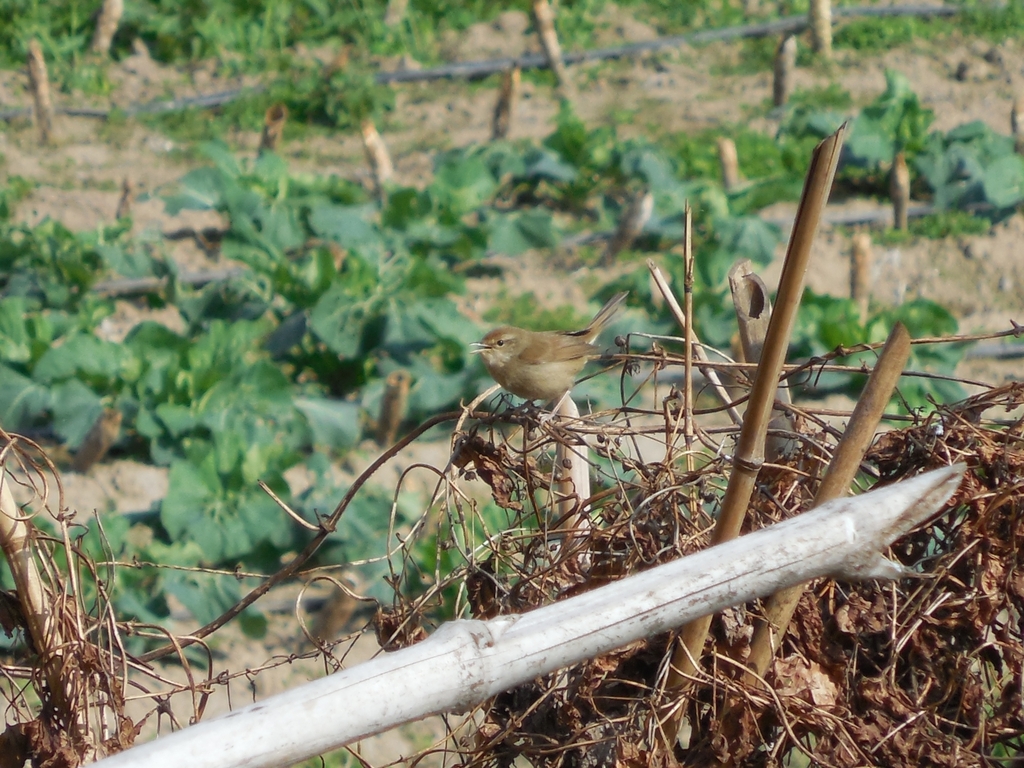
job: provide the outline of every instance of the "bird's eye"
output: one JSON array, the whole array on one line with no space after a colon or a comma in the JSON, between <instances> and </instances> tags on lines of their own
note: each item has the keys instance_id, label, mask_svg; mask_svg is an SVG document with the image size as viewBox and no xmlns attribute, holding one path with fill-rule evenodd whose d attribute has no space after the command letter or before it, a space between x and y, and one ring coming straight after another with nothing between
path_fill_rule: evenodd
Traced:
<instances>
[{"instance_id":1,"label":"bird's eye","mask_svg":"<svg viewBox=\"0 0 1024 768\"><path fill-rule=\"evenodd\" d=\"M504 339L498 339L495 345L500 347L504 345L505 342Z\"/></svg>"}]
</instances>

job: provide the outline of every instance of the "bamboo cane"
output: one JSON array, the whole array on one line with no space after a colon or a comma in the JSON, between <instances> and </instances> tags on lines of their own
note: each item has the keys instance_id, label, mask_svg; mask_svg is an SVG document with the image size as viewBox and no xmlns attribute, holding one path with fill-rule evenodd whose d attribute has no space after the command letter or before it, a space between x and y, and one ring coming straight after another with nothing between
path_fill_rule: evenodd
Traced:
<instances>
[{"instance_id":1,"label":"bamboo cane","mask_svg":"<svg viewBox=\"0 0 1024 768\"><path fill-rule=\"evenodd\" d=\"M778 380L785 358L790 334L803 291L805 276L815 233L832 185L846 128L846 124L818 145L813 154L782 272L777 300L741 429L730 477L718 520L711 537L712 546L734 538L740 530L760 467L763 462L766 431L774 404ZM682 629L665 686L668 697L682 695L695 671L692 660L700 659L713 616L709 615L689 623ZM674 712L667 708L660 717L663 746L669 749L675 743L681 722L682 708Z\"/></svg>"},{"instance_id":2,"label":"bamboo cane","mask_svg":"<svg viewBox=\"0 0 1024 768\"><path fill-rule=\"evenodd\" d=\"M891 332L852 415L847 428L835 451L811 506L812 509L846 494L874 437L875 431L909 357L910 337L904 326L898 322ZM807 587L805 583L776 592L768 601L764 610L764 620L758 623L751 641L744 679L746 685L753 686L762 680L781 644L797 606ZM730 700L720 719L723 737L728 741L739 736L739 717L734 712L736 702ZM730 759L717 764L723 768L733 764Z\"/></svg>"}]
</instances>

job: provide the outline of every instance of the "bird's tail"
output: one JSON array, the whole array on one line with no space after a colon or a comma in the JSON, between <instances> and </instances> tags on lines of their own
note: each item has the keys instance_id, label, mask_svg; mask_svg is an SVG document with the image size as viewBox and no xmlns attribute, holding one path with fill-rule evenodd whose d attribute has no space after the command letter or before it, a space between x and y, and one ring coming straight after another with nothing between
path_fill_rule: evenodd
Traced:
<instances>
[{"instance_id":1,"label":"bird's tail","mask_svg":"<svg viewBox=\"0 0 1024 768\"><path fill-rule=\"evenodd\" d=\"M587 327L577 334L589 341L593 341L618 310L620 305L628 295L628 292L620 292L610 298L594 317Z\"/></svg>"}]
</instances>

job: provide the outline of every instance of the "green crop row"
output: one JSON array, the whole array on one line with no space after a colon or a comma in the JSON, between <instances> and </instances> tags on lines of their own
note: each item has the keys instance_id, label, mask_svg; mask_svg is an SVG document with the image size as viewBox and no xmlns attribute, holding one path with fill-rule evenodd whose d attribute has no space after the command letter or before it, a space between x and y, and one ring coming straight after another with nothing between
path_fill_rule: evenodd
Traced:
<instances>
[{"instance_id":1,"label":"green crop row","mask_svg":"<svg viewBox=\"0 0 1024 768\"><path fill-rule=\"evenodd\" d=\"M219 210L229 225L221 243L223 256L244 266L238 275L197 288L187 287L153 244L130 238L128 223L77 234L50 220L30 228L11 219L11 207L26 185L14 184L0 196L0 424L12 431L52 424L59 438L75 449L105 407L125 415L119 451L170 468L170 491L157 508L133 521L121 518L105 527L114 556L185 566L224 566L267 572L308 539L255 485L260 479L308 519L331 509L341 493L328 473L329 460L356 446L376 414L387 374L401 367L412 375L408 418L415 423L481 391L489 382L468 345L484 332L456 308L465 274L490 268L490 255L559 248L568 237L613 228L632 195L646 189L654 196L654 212L632 250L619 257L635 264L614 285L592 287L598 300L621 288L629 289L632 312L621 328L671 332L674 321L653 299L640 255L658 257L681 238L683 204L695 205L696 329L703 341L726 348L736 328L725 286L727 270L741 257L763 266L774 257L781 235L755 213L767 202L798 197L808 149L842 119L838 110L815 110L797 98L776 138L737 133L750 183L732 192L723 190L708 159L708 140L674 136L661 143L620 139L612 128L589 128L566 106L544 142L500 142L451 150L436 156L433 179L423 188L389 186L380 200L342 178L292 174L284 160L269 152L250 162L239 159L220 142L203 145L207 162L161 193L168 210ZM931 117L900 77L890 74L888 88L852 125L842 177L863 185L880 184L896 149L907 151L919 186L942 206L984 203L993 217L1004 215L1024 198L1009 140L975 123L944 134L927 132ZM923 299L860 317L850 301L807 294L793 342L794 357L818 356L836 347L881 340L898 318L917 336L955 333L956 322L944 309ZM202 619L234 601L240 584L192 572L118 569L120 609L149 622L167 614L166 594L173 594ZM122 342L108 339L103 325L114 304L90 288L110 275L166 277L166 287L145 297L151 306L172 304L183 321L179 331L151 321L136 326ZM390 498L363 494L323 556L330 562L351 561L383 549ZM951 374L961 351L944 346L940 352L915 350L910 366ZM959 394L947 384L931 382L902 388L906 408ZM319 481L295 499L284 474L301 465ZM814 382L819 389L857 391L859 376L831 374ZM598 376L579 391L601 406L617 401ZM505 307L507 320L534 313L513 302ZM578 259L596 260L599 246L579 247ZM679 258L664 263L681 286ZM260 629L259 615L249 614L247 627ZM412 512L398 505L399 522Z\"/></svg>"}]
</instances>

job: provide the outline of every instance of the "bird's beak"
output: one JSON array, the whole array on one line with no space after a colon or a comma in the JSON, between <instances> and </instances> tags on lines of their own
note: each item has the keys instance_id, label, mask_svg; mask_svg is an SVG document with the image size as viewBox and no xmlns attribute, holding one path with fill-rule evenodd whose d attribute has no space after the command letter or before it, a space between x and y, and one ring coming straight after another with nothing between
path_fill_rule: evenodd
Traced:
<instances>
[{"instance_id":1,"label":"bird's beak","mask_svg":"<svg viewBox=\"0 0 1024 768\"><path fill-rule=\"evenodd\" d=\"M491 348L491 346L482 342L474 342L469 345L474 348L470 350L470 354L477 354L482 352Z\"/></svg>"}]
</instances>

